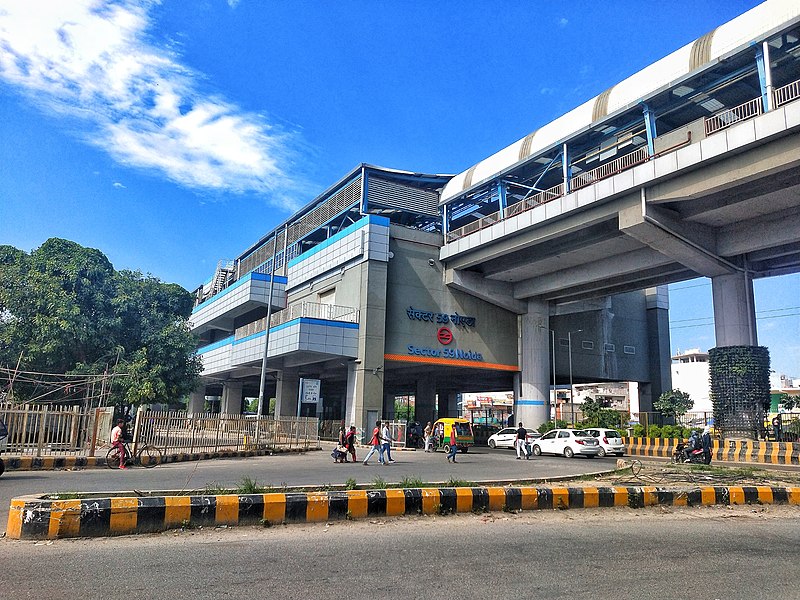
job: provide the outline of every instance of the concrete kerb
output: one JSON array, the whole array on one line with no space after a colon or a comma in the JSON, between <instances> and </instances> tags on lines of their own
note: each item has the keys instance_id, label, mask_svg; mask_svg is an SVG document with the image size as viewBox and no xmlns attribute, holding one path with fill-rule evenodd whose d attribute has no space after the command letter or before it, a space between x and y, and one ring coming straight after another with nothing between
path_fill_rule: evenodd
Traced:
<instances>
[{"instance_id":1,"label":"concrete kerb","mask_svg":"<svg viewBox=\"0 0 800 600\"><path fill-rule=\"evenodd\" d=\"M479 512L559 509L667 506L683 507L708 505L777 504L800 505L800 487L742 486L704 486L687 488L596 486L578 487L515 485L511 482L486 482L472 487L432 487L396 489L301 491L305 488L287 489L281 492L254 494L180 494L176 492L153 492L128 495L98 493L70 499L56 496L36 495L14 498L10 505L7 536L14 539L51 539L71 537L95 537L162 532L170 529L246 525L267 526L292 523L309 523L344 519Z\"/></svg>"},{"instance_id":2,"label":"concrete kerb","mask_svg":"<svg viewBox=\"0 0 800 600\"><path fill-rule=\"evenodd\" d=\"M23 456L2 456L7 471L29 471L71 469L107 468L105 455L92 457L86 456L45 456L41 457ZM163 464L191 461L216 459L221 458L243 458L261 456L269 456L284 453L294 453L321 450L317 447L304 448L236 451L201 452L168 454L164 456Z\"/></svg>"}]
</instances>

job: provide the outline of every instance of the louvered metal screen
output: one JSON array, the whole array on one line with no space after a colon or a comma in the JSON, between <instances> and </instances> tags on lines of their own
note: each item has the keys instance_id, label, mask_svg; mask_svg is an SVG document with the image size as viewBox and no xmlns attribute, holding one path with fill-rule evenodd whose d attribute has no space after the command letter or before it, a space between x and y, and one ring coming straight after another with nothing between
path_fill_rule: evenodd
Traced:
<instances>
[{"instance_id":1,"label":"louvered metal screen","mask_svg":"<svg viewBox=\"0 0 800 600\"><path fill-rule=\"evenodd\" d=\"M409 211L428 216L438 216L438 196L436 192L403 185L397 182L389 181L371 175L368 180L368 204L388 208L395 208Z\"/></svg>"}]
</instances>

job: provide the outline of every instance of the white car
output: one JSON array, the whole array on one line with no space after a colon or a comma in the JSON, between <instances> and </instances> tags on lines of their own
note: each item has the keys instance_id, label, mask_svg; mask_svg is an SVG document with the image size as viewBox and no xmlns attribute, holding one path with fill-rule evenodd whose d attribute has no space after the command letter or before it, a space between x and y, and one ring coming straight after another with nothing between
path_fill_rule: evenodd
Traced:
<instances>
[{"instance_id":1,"label":"white car","mask_svg":"<svg viewBox=\"0 0 800 600\"><path fill-rule=\"evenodd\" d=\"M618 456L623 456L626 451L626 447L618 431L613 429L599 428L587 428L586 431L598 440L600 447L600 451L599 456L602 457L611 454Z\"/></svg>"},{"instance_id":2,"label":"white car","mask_svg":"<svg viewBox=\"0 0 800 600\"><path fill-rule=\"evenodd\" d=\"M532 451L534 455L548 454L561 455L570 458L576 455L582 455L592 459L599 454L601 450L598 439L590 435L586 430L556 429L548 432L543 435L533 443Z\"/></svg>"},{"instance_id":3,"label":"white car","mask_svg":"<svg viewBox=\"0 0 800 600\"><path fill-rule=\"evenodd\" d=\"M517 435L517 428L506 427L488 437L488 444L490 448L514 448ZM527 443L532 443L534 440L539 438L541 434L532 429L527 428L526 431L527 434L526 439Z\"/></svg>"}]
</instances>

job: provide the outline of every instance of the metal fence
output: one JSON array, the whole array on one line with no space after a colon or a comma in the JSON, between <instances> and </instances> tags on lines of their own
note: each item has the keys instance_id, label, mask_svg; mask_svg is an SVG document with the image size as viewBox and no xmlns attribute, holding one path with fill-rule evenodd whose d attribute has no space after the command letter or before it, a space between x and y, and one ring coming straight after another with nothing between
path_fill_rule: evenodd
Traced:
<instances>
[{"instance_id":1,"label":"metal fence","mask_svg":"<svg viewBox=\"0 0 800 600\"><path fill-rule=\"evenodd\" d=\"M11 454L28 455L37 457L79 454L90 454L97 445L109 437L113 412L113 408L97 408L86 411L77 406L29 405L3 402L0 406L0 417L4 422L8 430L8 437L4 442L3 452Z\"/></svg>"},{"instance_id":2,"label":"metal fence","mask_svg":"<svg viewBox=\"0 0 800 600\"><path fill-rule=\"evenodd\" d=\"M167 454L180 453L277 449L304 449L319 448L318 419L309 417L287 417L275 419L268 417L257 418L252 416L209 413L189 413L185 411L138 411L134 431L134 444L154 444Z\"/></svg>"},{"instance_id":3,"label":"metal fence","mask_svg":"<svg viewBox=\"0 0 800 600\"><path fill-rule=\"evenodd\" d=\"M138 410L133 430L133 448L145 443L156 445L166 453L214 452L224 450L289 449L319 448L318 422L317 418L291 417L275 419L267 417L258 419L242 415L199 413L190 414L184 411L160 411ZM114 417L114 407L95 408L85 411L78 407L42 406L2 403L0 407L0 417L8 427L8 438L3 441L2 451L7 454L36 457L77 455L94 456L109 446Z\"/></svg>"}]
</instances>

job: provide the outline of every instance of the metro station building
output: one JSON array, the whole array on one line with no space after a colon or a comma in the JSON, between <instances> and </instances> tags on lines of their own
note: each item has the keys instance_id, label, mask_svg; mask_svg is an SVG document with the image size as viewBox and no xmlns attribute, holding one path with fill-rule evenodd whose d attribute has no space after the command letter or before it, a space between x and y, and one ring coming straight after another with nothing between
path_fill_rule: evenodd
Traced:
<instances>
[{"instance_id":1,"label":"metro station building","mask_svg":"<svg viewBox=\"0 0 800 600\"><path fill-rule=\"evenodd\" d=\"M751 279L800 269L800 161L800 6L785 0L770 0L634 75L595 98L457 175L425 174L361 164L235 258L221 261L209 280L197 288L191 327L200 339L204 384L191 397L189 411L201 411L207 397L219 397L222 412L240 413L244 398L276 397L275 415L314 415L364 427L380 418L393 418L395 396L414 395L417 421L458 414L459 393L513 391L515 416L533 428L547 418L552 386L577 383L627 381L638 383L642 411L671 386L667 284L703 276L712 278L717 345L757 345Z\"/></svg>"}]
</instances>

